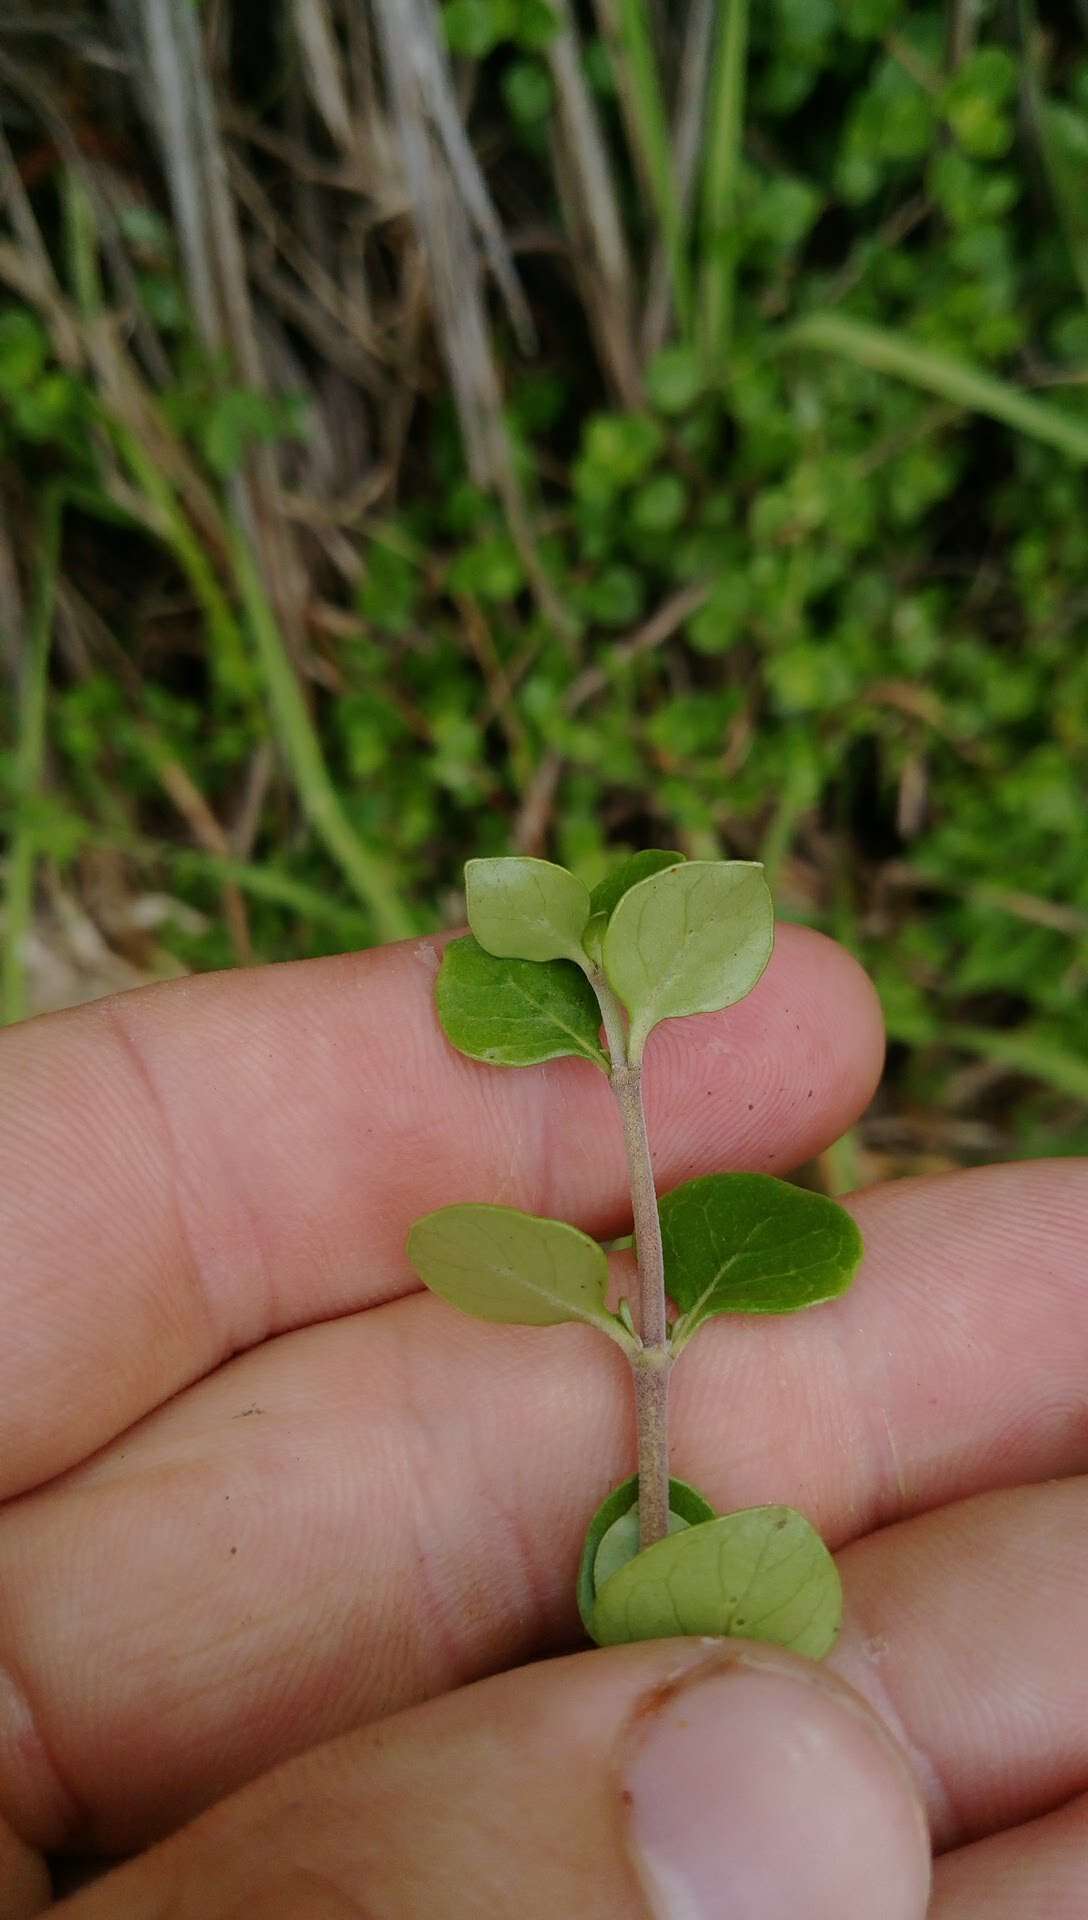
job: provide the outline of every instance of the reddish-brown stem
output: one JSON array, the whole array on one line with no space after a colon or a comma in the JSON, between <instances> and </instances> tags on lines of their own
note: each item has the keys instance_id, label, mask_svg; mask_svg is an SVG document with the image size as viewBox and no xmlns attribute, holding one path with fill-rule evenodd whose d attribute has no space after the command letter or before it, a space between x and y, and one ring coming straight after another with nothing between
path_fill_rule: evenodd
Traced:
<instances>
[{"instance_id":1,"label":"reddish-brown stem","mask_svg":"<svg viewBox=\"0 0 1088 1920\"><path fill-rule=\"evenodd\" d=\"M611 1060L611 1082L621 1114L631 1194L634 1235L639 1281L639 1351L632 1356L638 1435L639 1513L640 1548L646 1547L667 1536L669 1514L668 1383L672 1357L669 1348L662 1240L656 1190L642 1096L641 1067L628 1061L626 1033L619 1003L602 974L596 968L590 976L600 1004Z\"/></svg>"}]
</instances>

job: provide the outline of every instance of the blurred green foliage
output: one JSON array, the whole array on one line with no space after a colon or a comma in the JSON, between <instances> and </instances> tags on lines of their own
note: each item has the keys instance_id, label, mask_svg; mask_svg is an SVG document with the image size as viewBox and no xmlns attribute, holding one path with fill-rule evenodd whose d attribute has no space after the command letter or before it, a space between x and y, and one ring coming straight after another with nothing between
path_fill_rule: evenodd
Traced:
<instances>
[{"instance_id":1,"label":"blurred green foliage","mask_svg":"<svg viewBox=\"0 0 1088 1920\"><path fill-rule=\"evenodd\" d=\"M675 844L694 854L765 858L785 912L842 938L874 972L889 1017L899 1107L930 1109L952 1098L966 1055L995 1069L977 1107L1012 1152L1088 1148L1088 788L1088 471L1070 454L853 360L791 345L790 322L829 309L1004 378L1088 428L1088 47L1059 9L1048 23L1050 63L1032 77L997 4L971 8L978 36L949 71L947 7L862 0L771 0L752 9L746 117L731 250L736 289L727 364L709 366L676 330L647 365L642 406L617 408L595 370L585 320L561 272L533 271L543 346L535 362L505 351L507 417L546 575L572 618L573 638L543 616L502 510L469 481L450 404L440 398L418 421L414 485L363 533L357 597L339 621L317 706L323 750L353 829L389 857L418 926L452 915L462 859L510 849L546 770L555 776L533 846L599 881L615 845ZM43 855L64 869L104 840L210 914L208 932L166 932L181 960L200 968L231 961L214 865L183 851L165 822L147 728L216 809L227 804L267 727L257 678L233 673L209 640L183 663L141 647L136 611L109 581L100 607L140 675L139 701L108 666L56 682L48 726L55 776L36 826ZM545 55L555 23L546 0L445 0L448 46L479 66L477 121L543 219L554 214L553 87ZM65 372L29 309L0 314L0 455L69 474L77 538L95 486L95 435L112 431L93 381ZM258 957L322 953L373 931L281 787L269 796L246 893ZM229 476L255 441L307 432L303 405L227 387L197 355L162 238L149 284L174 346L166 415L213 481ZM585 68L611 136L620 138L615 69L605 46L591 44ZM624 212L644 260L655 241L652 213L630 175ZM116 525L114 576L142 566L149 527ZM674 602L685 607L655 642L638 625Z\"/></svg>"}]
</instances>

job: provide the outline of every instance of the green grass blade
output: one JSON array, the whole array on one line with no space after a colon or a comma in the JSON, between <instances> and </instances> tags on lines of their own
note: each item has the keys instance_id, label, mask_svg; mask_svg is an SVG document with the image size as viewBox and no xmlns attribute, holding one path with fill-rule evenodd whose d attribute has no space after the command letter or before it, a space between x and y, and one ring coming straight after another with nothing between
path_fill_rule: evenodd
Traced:
<instances>
[{"instance_id":1,"label":"green grass blade","mask_svg":"<svg viewBox=\"0 0 1088 1920\"><path fill-rule=\"evenodd\" d=\"M276 869L187 848L180 849L164 845L158 849L158 857L172 865L179 874L191 873L206 876L214 881L234 883L256 900L285 908L300 918L334 930L348 945L358 945L366 936L366 915L357 907L338 901L314 886Z\"/></svg>"},{"instance_id":2,"label":"green grass blade","mask_svg":"<svg viewBox=\"0 0 1088 1920\"><path fill-rule=\"evenodd\" d=\"M1037 440L1053 446L1079 462L1088 461L1088 420L1080 421L1023 392L1011 384L956 359L921 346L890 331L830 313L814 313L786 330L782 345L827 351L870 369L896 377L965 409L981 413Z\"/></svg>"},{"instance_id":3,"label":"green grass blade","mask_svg":"<svg viewBox=\"0 0 1088 1920\"><path fill-rule=\"evenodd\" d=\"M71 280L79 312L87 318L101 311L103 301L102 287L98 258L98 237L94 211L84 183L69 167L61 175L61 189L67 251Z\"/></svg>"},{"instance_id":4,"label":"green grass blade","mask_svg":"<svg viewBox=\"0 0 1088 1920\"><path fill-rule=\"evenodd\" d=\"M4 1025L23 1019L27 1010L25 947L31 919L37 851L37 835L32 809L41 787L44 766L48 672L60 556L62 497L58 491L47 495L43 514L35 593L31 613L18 702L15 758L16 817L8 858L2 948L0 955L0 1011Z\"/></svg>"},{"instance_id":5,"label":"green grass blade","mask_svg":"<svg viewBox=\"0 0 1088 1920\"><path fill-rule=\"evenodd\" d=\"M1021 0L1018 11L1023 57L1021 63L1022 82L1028 117L1036 135L1056 211L1065 234L1070 260L1084 299L1088 303L1088 175L1063 146L1059 117L1063 111L1072 117L1074 108L1059 108L1044 95L1039 68L1040 37L1036 9L1031 0Z\"/></svg>"},{"instance_id":6,"label":"green grass blade","mask_svg":"<svg viewBox=\"0 0 1088 1920\"><path fill-rule=\"evenodd\" d=\"M252 677L246 653L245 643L237 617L218 581L212 563L196 535L169 482L133 432L119 422L110 421L110 431L136 485L153 512L159 534L191 586L206 621L213 662L219 678L230 691L245 694Z\"/></svg>"},{"instance_id":7,"label":"green grass blade","mask_svg":"<svg viewBox=\"0 0 1088 1920\"><path fill-rule=\"evenodd\" d=\"M275 729L307 817L355 893L371 913L380 940L407 938L417 929L383 861L360 841L344 811L325 762L318 737L246 539L236 529L232 542L234 568L242 604L261 668Z\"/></svg>"},{"instance_id":8,"label":"green grass blade","mask_svg":"<svg viewBox=\"0 0 1088 1920\"><path fill-rule=\"evenodd\" d=\"M921 1048L938 1044L1002 1064L1080 1101L1088 1102L1088 1063L1045 1034L1040 1034L1029 1027L1010 1030L988 1029L960 1023L932 1024L893 1014L888 1020L888 1038Z\"/></svg>"},{"instance_id":9,"label":"green grass blade","mask_svg":"<svg viewBox=\"0 0 1088 1920\"><path fill-rule=\"evenodd\" d=\"M707 370L720 376L726 369L733 316L736 255L735 227L737 186L743 133L749 12L749 0L726 0L719 12L708 105L707 147L702 196L698 307L698 338Z\"/></svg>"},{"instance_id":10,"label":"green grass blade","mask_svg":"<svg viewBox=\"0 0 1088 1920\"><path fill-rule=\"evenodd\" d=\"M631 134L654 201L670 273L674 308L683 334L690 335L693 303L684 216L676 178L669 125L654 44L647 0L618 0L619 51L623 67L621 86L626 105Z\"/></svg>"},{"instance_id":11,"label":"green grass blade","mask_svg":"<svg viewBox=\"0 0 1088 1920\"><path fill-rule=\"evenodd\" d=\"M416 927L382 861L360 842L340 804L280 632L245 538L236 530L231 537L235 577L277 734L306 815L354 891L371 915L379 940L408 938ZM237 618L170 487L131 433L115 426L118 444L138 485L158 514L161 531L196 593L209 624L209 634L236 687L248 679L244 640Z\"/></svg>"},{"instance_id":12,"label":"green grass blade","mask_svg":"<svg viewBox=\"0 0 1088 1920\"><path fill-rule=\"evenodd\" d=\"M301 920L332 930L349 948L365 943L370 928L366 910L274 866L215 854L196 847L180 846L161 839L133 833L112 822L105 830L88 829L82 844L123 853L135 863L164 869L179 884L201 879L219 884L232 882L257 901L289 911Z\"/></svg>"},{"instance_id":13,"label":"green grass blade","mask_svg":"<svg viewBox=\"0 0 1088 1920\"><path fill-rule=\"evenodd\" d=\"M1088 174L1083 168L1078 169L1061 145L1055 107L1040 96L1038 104L1038 121L1041 149L1057 213L1064 231L1070 259L1084 299L1088 304Z\"/></svg>"},{"instance_id":14,"label":"green grass blade","mask_svg":"<svg viewBox=\"0 0 1088 1920\"><path fill-rule=\"evenodd\" d=\"M952 1024L945 1029L943 1038L947 1045L974 1053L1046 1082L1057 1090L1081 1101L1088 1101L1088 1063L1051 1040L1028 1029L1008 1032L976 1028L968 1025Z\"/></svg>"}]
</instances>

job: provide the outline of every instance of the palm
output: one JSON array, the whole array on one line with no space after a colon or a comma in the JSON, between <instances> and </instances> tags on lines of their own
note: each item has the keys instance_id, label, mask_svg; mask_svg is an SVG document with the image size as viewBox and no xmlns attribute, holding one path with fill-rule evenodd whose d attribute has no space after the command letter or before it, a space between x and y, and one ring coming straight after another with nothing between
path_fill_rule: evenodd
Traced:
<instances>
[{"instance_id":1,"label":"palm","mask_svg":"<svg viewBox=\"0 0 1088 1920\"><path fill-rule=\"evenodd\" d=\"M13 1031L4 1040L5 1343L0 1358L0 1667L13 1675L8 1709L0 1696L0 1811L32 1845L131 1849L286 1755L403 1705L578 1640L572 1576L588 1512L632 1466L625 1363L589 1331L486 1328L411 1290L403 1237L418 1213L456 1199L494 1199L566 1217L601 1235L624 1231L622 1154L603 1082L576 1062L508 1074L463 1062L440 1039L429 1006L434 955L425 946L165 989ZM723 1508L779 1499L802 1507L841 1551L848 1619L832 1663L892 1722L920 1769L941 1860L934 1911L953 1920L1018 1913L1037 1884L1047 1914L1084 1909L1088 1745L1088 1562L1077 1479L1088 1457L1084 1388L1088 1303L1079 1272L1088 1205L1085 1166L1069 1162L993 1170L876 1190L856 1202L869 1253L861 1281L843 1301L791 1320L719 1323L683 1361L675 1379L674 1466ZM872 998L854 967L824 941L793 932L752 999L729 1013L661 1029L647 1059L648 1103L660 1186L724 1164L786 1169L834 1139L866 1101L880 1058Z\"/></svg>"}]
</instances>

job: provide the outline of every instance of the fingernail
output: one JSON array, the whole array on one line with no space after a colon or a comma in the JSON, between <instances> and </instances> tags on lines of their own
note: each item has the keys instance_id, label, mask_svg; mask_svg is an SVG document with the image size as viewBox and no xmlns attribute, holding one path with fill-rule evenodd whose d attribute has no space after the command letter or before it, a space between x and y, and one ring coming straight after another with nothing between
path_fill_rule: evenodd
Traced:
<instances>
[{"instance_id":1,"label":"fingernail","mask_svg":"<svg viewBox=\"0 0 1088 1920\"><path fill-rule=\"evenodd\" d=\"M769 1657L766 1665L743 1654L697 1671L636 1723L622 1771L632 1859L654 1920L858 1920L919 1920L926 1912L930 1879L929 1850L921 1810L904 1761L868 1710L838 1683Z\"/></svg>"}]
</instances>

